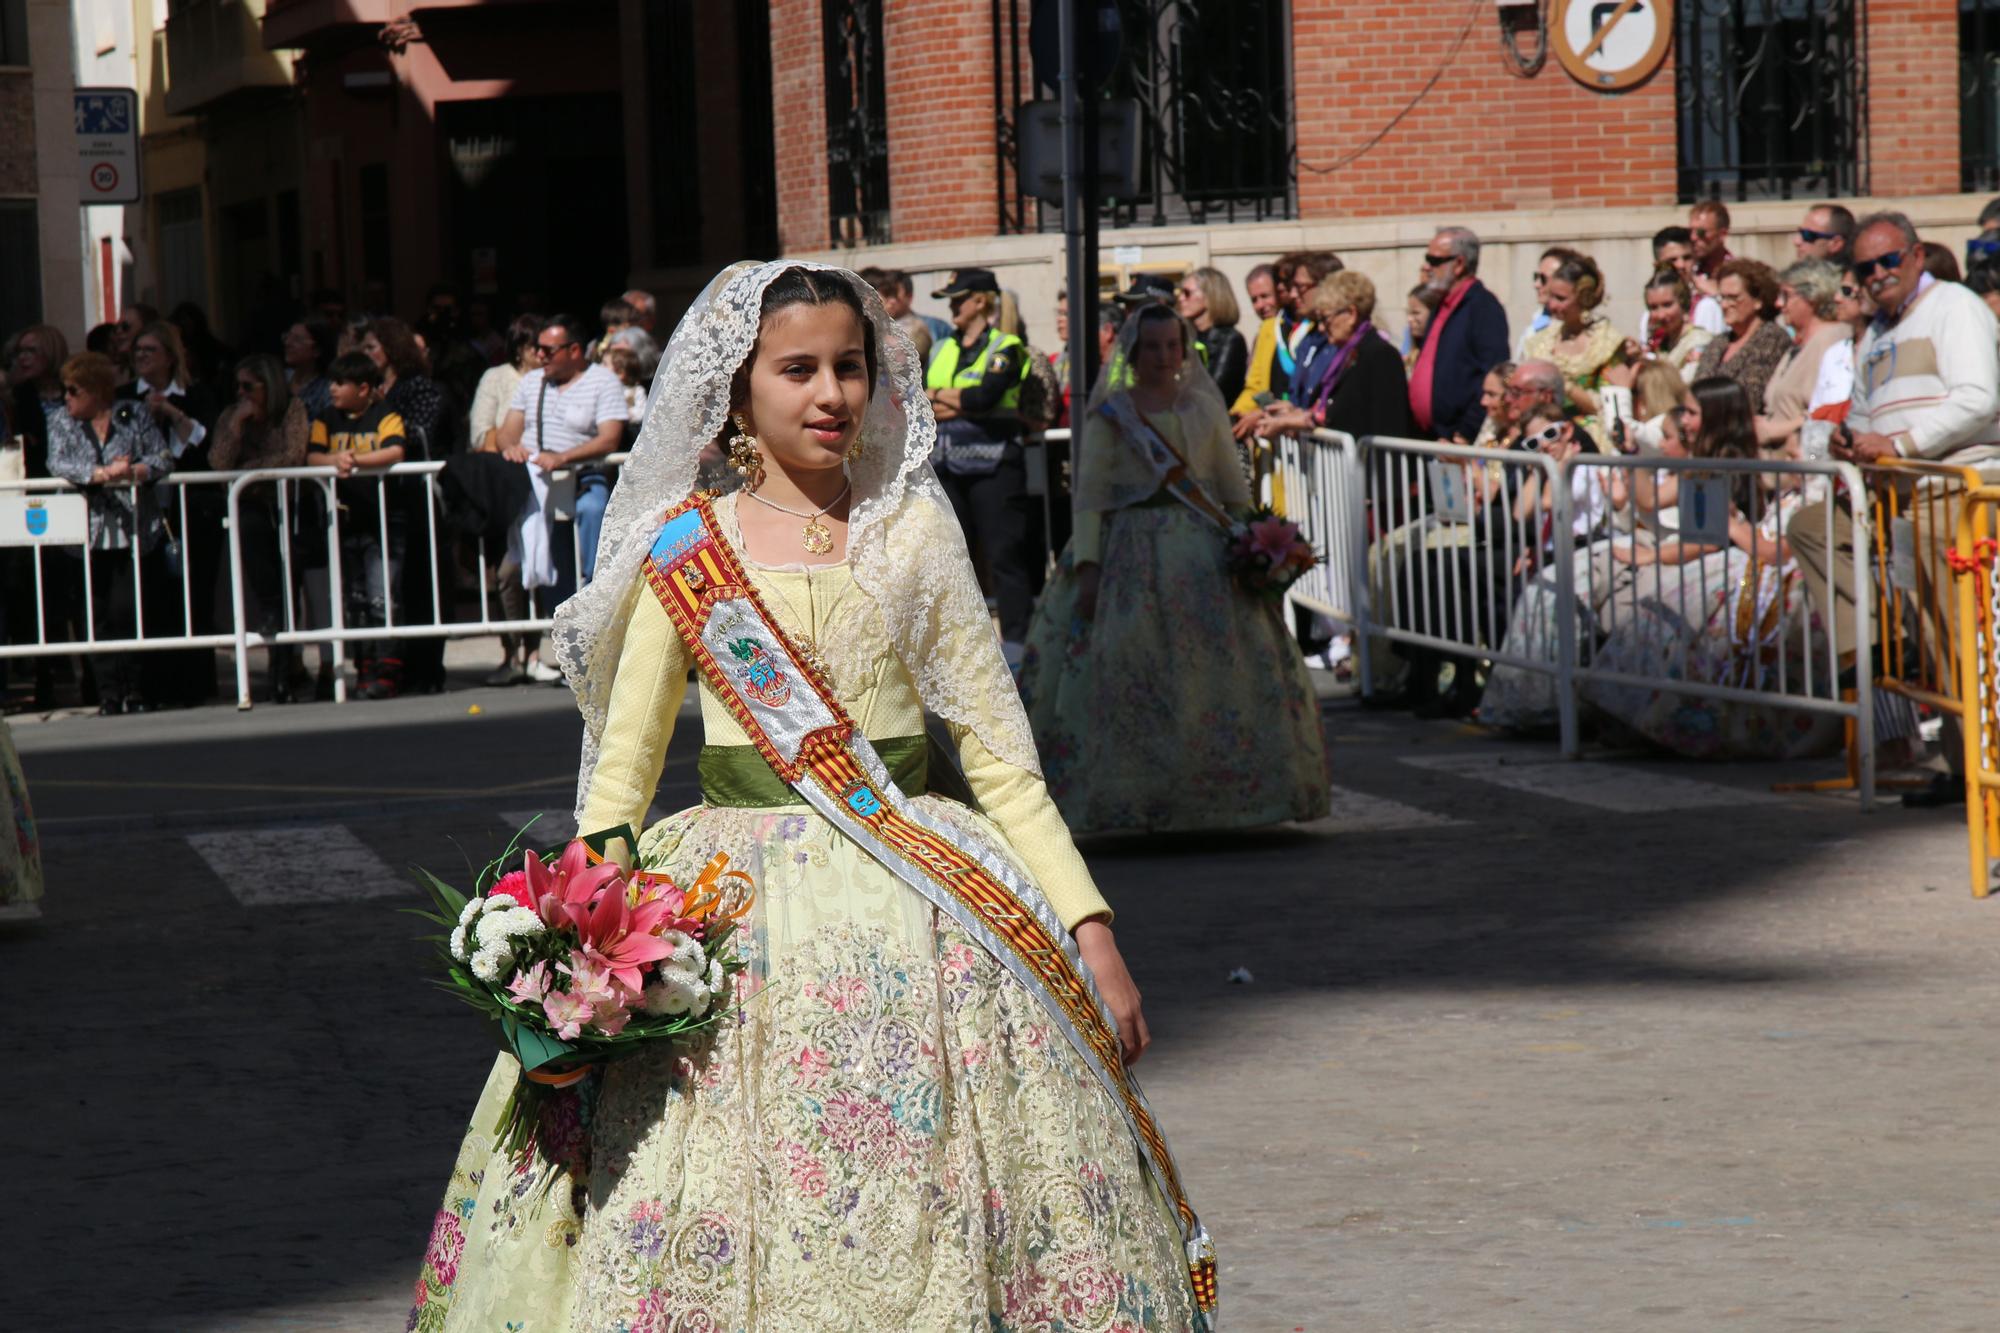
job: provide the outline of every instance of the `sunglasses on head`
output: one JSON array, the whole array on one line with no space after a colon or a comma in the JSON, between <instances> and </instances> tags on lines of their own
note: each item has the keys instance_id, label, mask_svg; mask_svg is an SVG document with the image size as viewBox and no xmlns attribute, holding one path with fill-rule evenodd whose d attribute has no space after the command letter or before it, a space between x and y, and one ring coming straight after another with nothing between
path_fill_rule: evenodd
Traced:
<instances>
[{"instance_id":1,"label":"sunglasses on head","mask_svg":"<svg viewBox=\"0 0 2000 1333\"><path fill-rule=\"evenodd\" d=\"M1837 238L1837 233L1817 231L1803 226L1797 229L1797 234L1800 239L1808 244L1831 240Z\"/></svg>"},{"instance_id":2,"label":"sunglasses on head","mask_svg":"<svg viewBox=\"0 0 2000 1333\"><path fill-rule=\"evenodd\" d=\"M1853 265L1855 274L1861 281L1866 282L1879 270L1892 270L1902 267L1906 253L1899 251L1888 253L1871 260L1859 260Z\"/></svg>"}]
</instances>

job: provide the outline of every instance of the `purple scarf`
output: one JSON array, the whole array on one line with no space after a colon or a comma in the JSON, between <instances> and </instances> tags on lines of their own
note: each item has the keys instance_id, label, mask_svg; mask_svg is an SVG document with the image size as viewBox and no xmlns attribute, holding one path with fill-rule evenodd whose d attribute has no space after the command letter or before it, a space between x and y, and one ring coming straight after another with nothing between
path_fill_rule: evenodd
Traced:
<instances>
[{"instance_id":1,"label":"purple scarf","mask_svg":"<svg viewBox=\"0 0 2000 1333\"><path fill-rule=\"evenodd\" d=\"M1323 376L1311 413L1314 420L1323 424L1326 405L1330 396L1365 337L1377 336L1372 321L1363 321L1347 342L1335 349Z\"/></svg>"}]
</instances>

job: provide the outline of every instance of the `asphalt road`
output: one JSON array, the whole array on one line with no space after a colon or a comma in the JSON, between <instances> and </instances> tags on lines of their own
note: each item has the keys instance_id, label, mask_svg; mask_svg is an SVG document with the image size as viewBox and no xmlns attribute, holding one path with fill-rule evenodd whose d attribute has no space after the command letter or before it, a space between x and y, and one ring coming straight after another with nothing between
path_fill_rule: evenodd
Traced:
<instances>
[{"instance_id":1,"label":"asphalt road","mask_svg":"<svg viewBox=\"0 0 2000 1333\"><path fill-rule=\"evenodd\" d=\"M1341 801L1322 826L1237 836L1124 839L1089 844L1158 1040L1142 1071L1221 1252L1231 1330L1988 1330L2000 1284L1983 1266L2000 1209L2000 1118L1992 1113L2000 973L1991 964L1998 906L1968 898L1962 834L1951 812L1859 812L1851 797L1770 796L1778 770L1597 759L1565 765L1550 750L1337 704L1327 714ZM398 1329L438 1195L493 1045L477 1018L427 987L406 867L484 861L527 814L569 807L578 731L566 694L524 688L395 701L29 723L15 727L47 840L48 915L41 927L0 931L6 1270L0 1328L30 1330ZM691 764L671 762L658 808L694 800Z\"/></svg>"}]
</instances>

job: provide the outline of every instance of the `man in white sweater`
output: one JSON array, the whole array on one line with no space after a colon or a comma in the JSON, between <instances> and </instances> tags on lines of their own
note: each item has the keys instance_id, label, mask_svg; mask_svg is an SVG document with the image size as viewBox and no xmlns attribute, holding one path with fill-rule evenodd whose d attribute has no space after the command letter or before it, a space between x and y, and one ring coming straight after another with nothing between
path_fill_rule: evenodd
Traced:
<instances>
[{"instance_id":1,"label":"man in white sweater","mask_svg":"<svg viewBox=\"0 0 2000 1333\"><path fill-rule=\"evenodd\" d=\"M1865 464L1905 458L1974 467L1987 479L2000 479L2000 326L1981 298L1959 284L1938 281L1925 271L1916 230L1904 214L1884 211L1862 219L1854 244L1854 274L1874 299L1879 313L1857 348L1851 405L1846 422L1852 440L1835 440L1833 456ZM1791 550L1846 664L1854 651L1852 526L1845 501L1828 501L1798 513L1786 529ZM1924 617L1924 648L1932 680L1947 681L1955 604L1947 555L1954 536L1955 507L1942 478L1920 479L1908 509L1917 523L1918 549L1908 554L1917 562L1921 605L1942 605L1945 615ZM1947 735L1944 754L1956 772L1959 750Z\"/></svg>"}]
</instances>

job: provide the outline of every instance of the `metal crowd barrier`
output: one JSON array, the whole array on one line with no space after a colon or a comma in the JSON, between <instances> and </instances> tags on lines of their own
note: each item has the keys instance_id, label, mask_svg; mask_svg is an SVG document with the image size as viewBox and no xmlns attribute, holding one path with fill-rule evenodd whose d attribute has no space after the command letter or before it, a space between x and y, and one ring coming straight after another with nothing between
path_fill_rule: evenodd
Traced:
<instances>
[{"instance_id":1,"label":"metal crowd barrier","mask_svg":"<svg viewBox=\"0 0 2000 1333\"><path fill-rule=\"evenodd\" d=\"M399 591L385 599L385 624L348 625L345 599L348 524L338 497L338 472L330 467L175 473L150 484L183 553L176 574L180 621L165 633L148 632L145 594L136 594L135 635L102 640L95 634L96 576L88 552L87 522L62 523L24 546L33 564L35 623L33 641L23 642L11 626L0 659L85 653L230 648L234 651L239 709L251 707L248 650L251 646L330 644L336 700L345 700L343 664L348 640L451 638L548 631L552 617L496 618L498 599L487 587L488 554L483 539L474 539L478 614L474 619L449 618L456 583L455 545L440 528L436 481L444 462L405 463L356 473L345 482L376 487L375 520L358 553L376 558ZM267 634L250 628L243 512L246 495L267 487L275 492L280 630ZM214 495L222 511L231 626L227 632L190 633L199 599L217 597L220 586L196 587L202 573L222 574L221 556L211 567L193 551L214 536L190 524L190 495ZM313 530L325 545L326 624L301 624L304 583L298 542L304 537L298 503L309 487L323 500L324 524ZM430 614L414 618L399 604L401 577L387 572L394 567L390 512L399 507L412 519L403 557L427 562ZM0 506L68 512L84 502L70 484L58 478L0 483ZM50 604L48 585L57 579L51 560L71 561L82 577L82 634L74 638L50 637L49 628L73 609ZM550 477L551 519L567 519L574 494L573 474L561 470ZM158 565L134 547L130 551L135 586L143 586ZM422 502L399 505L394 487L421 484ZM568 524L574 570L582 570L583 554L574 523ZM623 462L624 454L613 454L603 464ZM155 606L165 594L153 583Z\"/></svg>"},{"instance_id":2,"label":"metal crowd barrier","mask_svg":"<svg viewBox=\"0 0 2000 1333\"><path fill-rule=\"evenodd\" d=\"M1609 548L1649 542L1648 524L1578 507L1619 475L1629 490L1638 472L1673 477L1716 508L1699 531L1718 549L1732 544L1727 521L1733 503L1751 525L1783 534L1792 522L1818 523L1830 580L1856 590L1851 615L1853 641L1868 643L1874 600L1867 517L1813 503L1834 493L1863 494L1861 471L1846 463L1579 455L1560 466L1539 452L1505 451L1389 437L1353 440L1323 432L1277 439L1263 488L1326 557L1322 582L1300 600L1354 629L1363 693L1373 693L1394 661L1390 644L1419 648L1545 678L1563 752L1579 751L1578 697L1587 687L1632 686L1839 717L1847 730L1856 786L1867 810L1873 791L1872 681L1865 670L1848 675L1835 635L1794 637L1772 594L1799 596L1795 570L1769 567L1775 544L1751 568L1750 592L1722 558L1641 567L1616 561ZM1641 615L1658 611L1691 616L1731 615L1728 662L1709 679L1681 643L1672 659L1644 673L1604 652ZM1544 600L1531 620L1516 616L1530 591Z\"/></svg>"},{"instance_id":3,"label":"metal crowd barrier","mask_svg":"<svg viewBox=\"0 0 2000 1333\"><path fill-rule=\"evenodd\" d=\"M1994 892L1994 854L2000 850L2000 600L2000 513L2000 487L1977 480L1963 492L1953 528L1954 539L1946 557L1953 587L1955 677L1964 780L1970 884L1974 898L1985 898Z\"/></svg>"}]
</instances>

